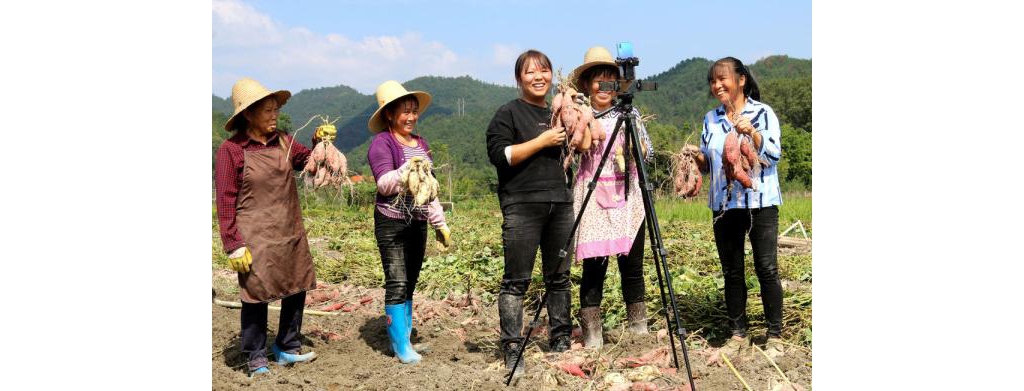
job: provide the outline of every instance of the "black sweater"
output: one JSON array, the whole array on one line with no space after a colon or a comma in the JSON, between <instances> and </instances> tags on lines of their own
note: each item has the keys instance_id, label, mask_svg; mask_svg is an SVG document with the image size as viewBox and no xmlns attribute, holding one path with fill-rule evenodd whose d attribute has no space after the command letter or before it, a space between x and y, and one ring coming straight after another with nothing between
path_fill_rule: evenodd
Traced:
<instances>
[{"instance_id":1,"label":"black sweater","mask_svg":"<svg viewBox=\"0 0 1024 391\"><path fill-rule=\"evenodd\" d=\"M540 108L517 98L500 107L495 114L487 129L487 153L492 164L496 167L498 176L498 194L501 207L517 203L529 202L572 203L572 171L566 172L562 170L562 149L554 147L544 148L515 166L510 166L504 152L505 147L526 142L538 136L549 127L551 112L549 108Z\"/></svg>"}]
</instances>

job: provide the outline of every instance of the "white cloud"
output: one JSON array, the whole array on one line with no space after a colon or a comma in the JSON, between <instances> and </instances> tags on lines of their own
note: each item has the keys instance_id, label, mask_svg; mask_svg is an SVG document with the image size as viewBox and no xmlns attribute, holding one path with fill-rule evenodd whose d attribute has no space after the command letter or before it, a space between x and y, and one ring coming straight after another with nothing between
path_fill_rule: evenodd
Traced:
<instances>
[{"instance_id":1,"label":"white cloud","mask_svg":"<svg viewBox=\"0 0 1024 391\"><path fill-rule=\"evenodd\" d=\"M251 76L271 89L282 88L297 92L301 89L344 84L365 93L372 93L380 82L391 79L402 81L425 75L452 76L473 74L475 61L460 56L440 42L427 40L420 33L410 32L399 35L387 35L353 38L338 34L318 34L300 26L285 26L238 0L213 0L213 71L214 93L221 96L228 95L237 75Z\"/></svg>"},{"instance_id":2,"label":"white cloud","mask_svg":"<svg viewBox=\"0 0 1024 391\"><path fill-rule=\"evenodd\" d=\"M523 51L517 45L495 44L493 48L493 64L497 66L503 66L510 67Z\"/></svg>"},{"instance_id":3,"label":"white cloud","mask_svg":"<svg viewBox=\"0 0 1024 391\"><path fill-rule=\"evenodd\" d=\"M248 5L236 0L213 0L213 46L216 50L219 46L230 47L247 47L281 43L279 28L268 16L261 14Z\"/></svg>"}]
</instances>

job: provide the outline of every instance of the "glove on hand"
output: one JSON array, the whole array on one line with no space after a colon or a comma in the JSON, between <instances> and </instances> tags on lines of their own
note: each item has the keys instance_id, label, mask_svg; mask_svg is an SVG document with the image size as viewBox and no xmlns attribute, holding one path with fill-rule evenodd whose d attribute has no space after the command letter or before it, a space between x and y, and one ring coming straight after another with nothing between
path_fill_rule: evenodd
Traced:
<instances>
[{"instance_id":1,"label":"glove on hand","mask_svg":"<svg viewBox=\"0 0 1024 391\"><path fill-rule=\"evenodd\" d=\"M249 273L252 260L252 256L248 248L243 246L230 254L228 259L229 267L233 270L240 273Z\"/></svg>"},{"instance_id":2,"label":"glove on hand","mask_svg":"<svg viewBox=\"0 0 1024 391\"><path fill-rule=\"evenodd\" d=\"M435 230L435 237L438 243L438 248L440 251L444 251L448 249L452 244L451 235L449 228L445 225L440 227Z\"/></svg>"}]
</instances>

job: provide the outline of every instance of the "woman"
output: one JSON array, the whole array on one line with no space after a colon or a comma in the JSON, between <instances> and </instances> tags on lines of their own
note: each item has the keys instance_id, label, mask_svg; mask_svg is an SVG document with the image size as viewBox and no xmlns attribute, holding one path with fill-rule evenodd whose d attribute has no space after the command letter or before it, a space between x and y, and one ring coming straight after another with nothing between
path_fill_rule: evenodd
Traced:
<instances>
[{"instance_id":1,"label":"woman","mask_svg":"<svg viewBox=\"0 0 1024 391\"><path fill-rule=\"evenodd\" d=\"M408 173L413 162L431 162L432 156L425 138L413 133L419 117L430 103L431 97L428 93L419 91L409 92L396 81L387 81L378 86L376 95L379 107L367 123L370 131L376 133L371 142L367 158L377 185L376 207L374 213L375 236L382 260L385 278L385 312L388 319L388 333L393 352L403 364L416 364L422 359L410 343L413 294L424 259L427 236L427 223L434 227L437 239L446 248L450 243L450 233L439 201L435 198L426 205L414 206L412 195L403 194L407 184L402 182L403 173Z\"/></svg>"},{"instance_id":2,"label":"woman","mask_svg":"<svg viewBox=\"0 0 1024 391\"><path fill-rule=\"evenodd\" d=\"M585 347L599 349L603 345L601 311L600 307L603 295L603 285L609 257L615 255L621 277L623 298L626 305L629 331L639 334L647 334L647 327L644 280L643 276L644 210L635 163L629 158L624 172L616 162L615 153L630 154L625 147L626 134L624 127L615 139L602 141L582 153L574 191L574 212L578 213L607 144L613 142L611 152L604 165L591 199L580 222L576 248L576 257L584 260L580 290L580 319ZM613 92L599 91L599 83L619 80L619 69L608 49L599 46L588 49L584 57L584 63L573 71L574 83L589 98L594 114L611 109L617 94ZM598 119L609 137L619 117L623 114L618 108ZM636 122L636 130L641 139L646 161L654 155L648 135L642 123ZM634 108L632 113L639 119L639 111ZM625 183L629 183L629 191L626 195Z\"/></svg>"},{"instance_id":3,"label":"woman","mask_svg":"<svg viewBox=\"0 0 1024 391\"><path fill-rule=\"evenodd\" d=\"M732 336L725 346L726 350L745 350L750 343L747 337L747 320L745 312L747 297L744 266L744 240L749 231L755 270L759 283L767 326L767 351L775 357L784 353L781 341L782 321L782 289L778 275L777 256L778 209L782 202L777 173L777 165L781 156L781 139L779 122L772 108L761 102L757 83L747 67L734 57L726 57L715 62L708 71L707 79L710 94L720 101L721 105L705 114L700 147L688 145L686 151L694 156L702 171L710 172L709 206L714 214L713 226L716 244L724 275L726 305ZM727 133L735 131L741 136L749 136L762 166L761 173L753 178L754 189L745 189L739 182L726 179L723 168L722 153Z\"/></svg>"},{"instance_id":4,"label":"woman","mask_svg":"<svg viewBox=\"0 0 1024 391\"><path fill-rule=\"evenodd\" d=\"M511 369L522 346L523 297L528 289L538 246L541 250L543 275L547 297L547 311L549 318L549 344L551 351L560 352L569 349L572 325L569 315L570 291L568 267L562 268L558 251L565 245L573 220L570 174L562 170L562 147L565 143L566 135L563 128L549 128L551 110L545 98L550 90L552 77L551 63L547 56L537 50L529 50L519 55L514 68L514 74L521 96L500 107L490 122L486 135L489 160L496 168L498 179L498 197L503 216L502 235L504 251L504 271L498 298L502 347L507 368ZM521 376L526 370L521 361L512 376Z\"/></svg>"},{"instance_id":5,"label":"woman","mask_svg":"<svg viewBox=\"0 0 1024 391\"><path fill-rule=\"evenodd\" d=\"M242 305L241 312L241 352L247 357L250 376L268 372L265 346L268 302L282 299L278 334L272 348L274 359L280 365L313 360L317 355L313 352L301 354L300 331L307 290L315 288L315 275L304 228L292 170L302 170L311 151L277 129L278 113L291 95L289 91L271 92L255 80L244 78L233 85L232 98L235 109L224 128L236 133L217 150L215 170L217 213L223 246L229 255L229 266L238 273ZM322 134L312 140L315 145Z\"/></svg>"}]
</instances>

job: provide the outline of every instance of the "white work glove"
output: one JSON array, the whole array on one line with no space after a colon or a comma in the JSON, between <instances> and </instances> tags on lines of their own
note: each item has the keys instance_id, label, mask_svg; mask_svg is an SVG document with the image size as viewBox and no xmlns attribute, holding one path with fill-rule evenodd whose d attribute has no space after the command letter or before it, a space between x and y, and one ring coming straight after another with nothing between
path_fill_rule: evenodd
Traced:
<instances>
[{"instance_id":1,"label":"white work glove","mask_svg":"<svg viewBox=\"0 0 1024 391\"><path fill-rule=\"evenodd\" d=\"M412 168L413 162L419 162L423 161L424 157L417 156L405 161L398 169L399 176L405 176Z\"/></svg>"}]
</instances>

